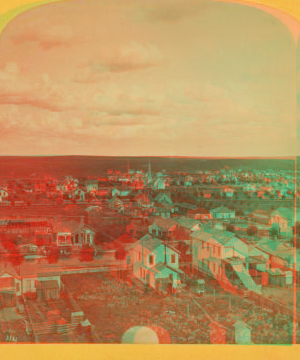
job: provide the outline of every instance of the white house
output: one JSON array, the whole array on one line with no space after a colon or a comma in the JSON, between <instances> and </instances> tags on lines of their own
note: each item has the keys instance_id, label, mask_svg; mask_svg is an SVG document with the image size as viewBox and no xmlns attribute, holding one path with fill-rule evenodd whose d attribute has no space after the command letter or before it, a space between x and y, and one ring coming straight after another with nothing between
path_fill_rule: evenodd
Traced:
<instances>
[{"instance_id":1,"label":"white house","mask_svg":"<svg viewBox=\"0 0 300 360\"><path fill-rule=\"evenodd\" d=\"M215 219L230 219L235 218L235 211L223 206L210 210L211 215L212 213L212 218Z\"/></svg>"},{"instance_id":2,"label":"white house","mask_svg":"<svg viewBox=\"0 0 300 360\"><path fill-rule=\"evenodd\" d=\"M222 195L223 195L229 198L233 197L234 193L233 189L227 186L222 186L221 191L220 191Z\"/></svg>"},{"instance_id":3,"label":"white house","mask_svg":"<svg viewBox=\"0 0 300 360\"><path fill-rule=\"evenodd\" d=\"M180 280L180 274L184 274L179 268L179 251L168 245L165 245L163 241L147 234L133 245L131 252L131 263L133 266L133 276L137 278L154 289L163 289L171 291L179 286Z\"/></svg>"},{"instance_id":4,"label":"white house","mask_svg":"<svg viewBox=\"0 0 300 360\"><path fill-rule=\"evenodd\" d=\"M0 191L0 202L6 201L8 199L9 195L8 191L3 188L1 188Z\"/></svg>"}]
</instances>

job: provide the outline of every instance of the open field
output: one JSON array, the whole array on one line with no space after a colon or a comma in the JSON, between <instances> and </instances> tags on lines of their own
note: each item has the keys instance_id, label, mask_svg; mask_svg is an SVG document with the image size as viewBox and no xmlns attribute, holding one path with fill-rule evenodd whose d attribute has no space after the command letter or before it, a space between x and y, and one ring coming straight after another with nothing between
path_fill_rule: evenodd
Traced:
<instances>
[{"instance_id":1,"label":"open field","mask_svg":"<svg viewBox=\"0 0 300 360\"><path fill-rule=\"evenodd\" d=\"M271 343L289 343L291 339L288 335L290 317L281 315L279 318L271 309L260 307L248 300L209 288L205 297L199 298L192 292L188 292L175 296L158 296L151 290L147 293L141 294L135 288L131 288L125 283L120 281L111 275L102 274L68 275L63 276L63 281L78 303L93 326L101 343L120 343L124 332L132 326L159 326L168 331L172 343L178 344L191 343L210 343L210 321L216 321L227 328L226 337L228 343L235 343L234 336L234 323L241 319L252 328L252 342L258 344Z\"/></svg>"}]
</instances>

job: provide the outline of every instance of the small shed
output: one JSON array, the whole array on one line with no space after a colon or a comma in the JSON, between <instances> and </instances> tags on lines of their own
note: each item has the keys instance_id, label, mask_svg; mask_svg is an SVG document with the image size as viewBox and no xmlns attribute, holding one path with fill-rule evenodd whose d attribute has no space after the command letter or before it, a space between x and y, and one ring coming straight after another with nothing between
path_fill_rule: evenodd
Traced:
<instances>
[{"instance_id":1,"label":"small shed","mask_svg":"<svg viewBox=\"0 0 300 360\"><path fill-rule=\"evenodd\" d=\"M72 312L71 315L71 323L74 324L78 324L82 322L80 321L83 321L85 316L84 313L85 312L79 311L75 312Z\"/></svg>"},{"instance_id":2,"label":"small shed","mask_svg":"<svg viewBox=\"0 0 300 360\"><path fill-rule=\"evenodd\" d=\"M38 281L37 284L37 294L38 298L44 300L53 299L57 299L59 296L59 285L57 280L44 280L42 281Z\"/></svg>"},{"instance_id":3,"label":"small shed","mask_svg":"<svg viewBox=\"0 0 300 360\"><path fill-rule=\"evenodd\" d=\"M51 310L53 311L48 311L47 314L47 322L50 323L55 322L60 319L61 315L60 316L60 311L58 310Z\"/></svg>"},{"instance_id":4,"label":"small shed","mask_svg":"<svg viewBox=\"0 0 300 360\"><path fill-rule=\"evenodd\" d=\"M235 330L235 338L236 344L251 344L251 327L242 321L238 321L234 324Z\"/></svg>"},{"instance_id":5,"label":"small shed","mask_svg":"<svg viewBox=\"0 0 300 360\"><path fill-rule=\"evenodd\" d=\"M291 271L285 271L283 276L281 278L281 286L292 286L293 284L293 272Z\"/></svg>"}]
</instances>

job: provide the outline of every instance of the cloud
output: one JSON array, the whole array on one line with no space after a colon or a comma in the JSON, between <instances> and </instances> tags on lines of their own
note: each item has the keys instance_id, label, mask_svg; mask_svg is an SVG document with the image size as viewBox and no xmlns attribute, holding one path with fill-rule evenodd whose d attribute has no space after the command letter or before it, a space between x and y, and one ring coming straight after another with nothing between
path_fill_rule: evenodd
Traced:
<instances>
[{"instance_id":1,"label":"cloud","mask_svg":"<svg viewBox=\"0 0 300 360\"><path fill-rule=\"evenodd\" d=\"M29 26L21 31L22 32L17 35L13 38L14 43L18 44L26 42L36 42L42 49L47 50L55 47L62 46L70 45L74 39L74 35L73 30L71 26L66 24L59 24L55 25L43 24L36 26Z\"/></svg>"},{"instance_id":2,"label":"cloud","mask_svg":"<svg viewBox=\"0 0 300 360\"><path fill-rule=\"evenodd\" d=\"M109 65L111 71L129 71L144 68L155 66L162 62L163 56L157 46L153 44L147 43L141 43L132 41L128 44L124 45L120 47L115 57L111 61Z\"/></svg>"},{"instance_id":3,"label":"cloud","mask_svg":"<svg viewBox=\"0 0 300 360\"><path fill-rule=\"evenodd\" d=\"M149 3L143 4L143 10L144 16L147 20L155 22L167 22L171 23L176 22L203 14L206 10L211 1L207 0L190 0L187 5L186 0L161 0L161 1L153 3L150 0Z\"/></svg>"},{"instance_id":4,"label":"cloud","mask_svg":"<svg viewBox=\"0 0 300 360\"><path fill-rule=\"evenodd\" d=\"M143 43L132 41L127 44L120 46L109 58L103 59L92 60L87 64L79 66L75 75L73 81L78 82L95 82L112 78L113 74L128 72L156 67L162 63L165 58L159 48L155 44L149 43Z\"/></svg>"},{"instance_id":5,"label":"cloud","mask_svg":"<svg viewBox=\"0 0 300 360\"><path fill-rule=\"evenodd\" d=\"M42 108L54 111L62 111L70 108L74 106L74 100L67 91L67 90L50 79L49 75L44 73L34 78L27 76L21 69L18 64L14 62L11 62L6 64L4 68L0 72L0 104L10 104L29 105L33 107Z\"/></svg>"},{"instance_id":6,"label":"cloud","mask_svg":"<svg viewBox=\"0 0 300 360\"><path fill-rule=\"evenodd\" d=\"M121 87L117 82L111 82L97 91L93 87L86 91L85 98L86 108L92 111L100 112L116 116L125 115L147 115L154 116L159 114L162 110L164 99L163 93L150 93L141 87L134 85Z\"/></svg>"}]
</instances>

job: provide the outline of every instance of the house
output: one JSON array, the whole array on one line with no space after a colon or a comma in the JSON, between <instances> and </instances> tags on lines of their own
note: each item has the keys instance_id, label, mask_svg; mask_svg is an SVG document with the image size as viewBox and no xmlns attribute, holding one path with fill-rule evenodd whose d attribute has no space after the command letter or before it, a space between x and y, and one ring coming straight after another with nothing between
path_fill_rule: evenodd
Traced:
<instances>
[{"instance_id":1,"label":"house","mask_svg":"<svg viewBox=\"0 0 300 360\"><path fill-rule=\"evenodd\" d=\"M175 203L175 211L179 213L184 215L185 216L187 215L188 211L193 210L194 210L198 207L196 205L187 203L182 203L183 202L179 203Z\"/></svg>"},{"instance_id":2,"label":"house","mask_svg":"<svg viewBox=\"0 0 300 360\"><path fill-rule=\"evenodd\" d=\"M211 216L212 214L212 219L231 219L235 218L235 211L223 206L210 210Z\"/></svg>"},{"instance_id":3,"label":"house","mask_svg":"<svg viewBox=\"0 0 300 360\"><path fill-rule=\"evenodd\" d=\"M180 217L181 218L176 218L177 223L182 227L192 231L195 231L200 230L200 225L198 220L190 218Z\"/></svg>"},{"instance_id":4,"label":"house","mask_svg":"<svg viewBox=\"0 0 300 360\"><path fill-rule=\"evenodd\" d=\"M234 194L234 193L233 189L227 186L222 186L220 192L222 196L227 196L225 197L232 198Z\"/></svg>"},{"instance_id":5,"label":"house","mask_svg":"<svg viewBox=\"0 0 300 360\"><path fill-rule=\"evenodd\" d=\"M124 202L120 199L116 197L114 197L108 201L109 205L109 209L118 210L116 211L123 213L125 209Z\"/></svg>"},{"instance_id":6,"label":"house","mask_svg":"<svg viewBox=\"0 0 300 360\"><path fill-rule=\"evenodd\" d=\"M149 185L150 185L150 187L156 190L164 190L166 186L165 187L165 182L164 178L160 177L157 178L151 181Z\"/></svg>"},{"instance_id":7,"label":"house","mask_svg":"<svg viewBox=\"0 0 300 360\"><path fill-rule=\"evenodd\" d=\"M207 220L212 219L212 215L207 209L201 208L195 208L197 209L189 210L187 212L187 217L199 220Z\"/></svg>"},{"instance_id":8,"label":"house","mask_svg":"<svg viewBox=\"0 0 300 360\"><path fill-rule=\"evenodd\" d=\"M186 176L184 180L184 184L185 188L187 186L191 186L193 183L193 178L190 176Z\"/></svg>"},{"instance_id":9,"label":"house","mask_svg":"<svg viewBox=\"0 0 300 360\"><path fill-rule=\"evenodd\" d=\"M131 191L131 189L121 189L113 188L111 191L112 197L128 197L130 195Z\"/></svg>"},{"instance_id":10,"label":"house","mask_svg":"<svg viewBox=\"0 0 300 360\"><path fill-rule=\"evenodd\" d=\"M89 223L98 222L101 215L102 208L101 204L99 205L91 205L85 209L85 216L87 223Z\"/></svg>"},{"instance_id":11,"label":"house","mask_svg":"<svg viewBox=\"0 0 300 360\"><path fill-rule=\"evenodd\" d=\"M75 190L72 193L71 197L74 199L82 201L85 201L85 191L83 189L79 188Z\"/></svg>"},{"instance_id":12,"label":"house","mask_svg":"<svg viewBox=\"0 0 300 360\"><path fill-rule=\"evenodd\" d=\"M151 208L153 207L153 203L150 199L148 194L146 193L141 193L134 196L133 201L134 202L136 206L143 208Z\"/></svg>"},{"instance_id":13,"label":"house","mask_svg":"<svg viewBox=\"0 0 300 360\"><path fill-rule=\"evenodd\" d=\"M257 190L256 194L257 196L257 198L264 198L265 191L263 190Z\"/></svg>"},{"instance_id":14,"label":"house","mask_svg":"<svg viewBox=\"0 0 300 360\"><path fill-rule=\"evenodd\" d=\"M143 180L142 182L140 179L135 179L137 180L132 181L131 186L132 190L136 191L141 190L143 190L144 186Z\"/></svg>"},{"instance_id":15,"label":"house","mask_svg":"<svg viewBox=\"0 0 300 360\"><path fill-rule=\"evenodd\" d=\"M14 267L1 263L0 270L0 289L1 307L15 307L17 304L17 298L21 296L22 294L21 279L20 274L18 274Z\"/></svg>"},{"instance_id":16,"label":"house","mask_svg":"<svg viewBox=\"0 0 300 360\"><path fill-rule=\"evenodd\" d=\"M238 263L242 264L246 259L248 252L248 247L246 243L240 239L236 237L234 233L220 230L213 230L210 232L195 231L191 236L193 239L193 248L192 252L193 262L193 266L201 270L207 271L216 277L225 277L225 268L227 263L229 262L233 264Z\"/></svg>"},{"instance_id":17,"label":"house","mask_svg":"<svg viewBox=\"0 0 300 360\"><path fill-rule=\"evenodd\" d=\"M118 256L118 254L117 254L119 249L124 249L125 253L126 266L131 264L131 261L130 252L134 245L134 244L139 240L130 234L126 233L124 233L114 241L112 243L111 242L112 248L116 250L116 256Z\"/></svg>"},{"instance_id":18,"label":"house","mask_svg":"<svg viewBox=\"0 0 300 360\"><path fill-rule=\"evenodd\" d=\"M295 209L291 208L281 207L271 213L270 220L270 225L275 224L273 223L278 224L279 227L281 232L291 232L292 228L295 224Z\"/></svg>"},{"instance_id":19,"label":"house","mask_svg":"<svg viewBox=\"0 0 300 360\"><path fill-rule=\"evenodd\" d=\"M180 267L183 268L191 270L192 260L192 251L191 253L192 245L192 238L191 236L193 232L186 228L180 227L169 233L168 244L180 251Z\"/></svg>"},{"instance_id":20,"label":"house","mask_svg":"<svg viewBox=\"0 0 300 360\"><path fill-rule=\"evenodd\" d=\"M270 268L293 268L294 264L294 254L295 256L294 250L292 247L285 243L268 239L268 240L261 241L257 244L257 248L262 251L266 253L269 257L269 264Z\"/></svg>"},{"instance_id":21,"label":"house","mask_svg":"<svg viewBox=\"0 0 300 360\"><path fill-rule=\"evenodd\" d=\"M165 218L170 218L171 216L175 211L175 207L170 205L164 204L157 204L153 209L153 214L154 212L155 216Z\"/></svg>"},{"instance_id":22,"label":"house","mask_svg":"<svg viewBox=\"0 0 300 360\"><path fill-rule=\"evenodd\" d=\"M256 189L256 185L251 183L246 183L248 184L244 184L242 185L244 192L254 192Z\"/></svg>"},{"instance_id":23,"label":"house","mask_svg":"<svg viewBox=\"0 0 300 360\"><path fill-rule=\"evenodd\" d=\"M61 287L61 282L60 275L53 273L38 273L36 266L31 266L27 264L21 264L20 268L17 270L10 266L1 264L0 273L0 291L3 307L14 307L18 305L19 299L23 296L25 297L32 296L41 300L57 299L60 295Z\"/></svg>"},{"instance_id":24,"label":"house","mask_svg":"<svg viewBox=\"0 0 300 360\"><path fill-rule=\"evenodd\" d=\"M74 220L68 221L62 220L64 219L60 219L53 222L53 239L52 243L61 248L70 247L77 248L82 247L86 245L91 246L94 244L94 239L96 232L90 225L84 224L82 219L78 222Z\"/></svg>"},{"instance_id":25,"label":"house","mask_svg":"<svg viewBox=\"0 0 300 360\"><path fill-rule=\"evenodd\" d=\"M132 219L131 223L126 226L126 233L127 233L136 238L140 238L148 233L148 228L149 224L143 220L137 219Z\"/></svg>"},{"instance_id":26,"label":"house","mask_svg":"<svg viewBox=\"0 0 300 360\"><path fill-rule=\"evenodd\" d=\"M254 211L248 216L249 221L250 221L255 224L260 224L270 226L271 224L271 214L269 211L261 209L258 209Z\"/></svg>"},{"instance_id":27,"label":"house","mask_svg":"<svg viewBox=\"0 0 300 360\"><path fill-rule=\"evenodd\" d=\"M159 193L154 199L155 203L164 204L172 206L173 204L171 197L172 196L168 193L163 192Z\"/></svg>"},{"instance_id":28,"label":"house","mask_svg":"<svg viewBox=\"0 0 300 360\"><path fill-rule=\"evenodd\" d=\"M165 244L162 240L158 239L147 234L137 242L134 245L131 251L131 259L133 266L133 276L139 279L144 283L148 285L152 288L158 290L172 291L178 287L181 280L180 276L183 275L183 271L179 269L179 251L170 246Z\"/></svg>"},{"instance_id":29,"label":"house","mask_svg":"<svg viewBox=\"0 0 300 360\"><path fill-rule=\"evenodd\" d=\"M149 233L153 235L154 236L164 238L168 237L170 233L180 226L176 223L178 222L172 219L162 218L157 218L153 223L153 224L148 227L149 231Z\"/></svg>"},{"instance_id":30,"label":"house","mask_svg":"<svg viewBox=\"0 0 300 360\"><path fill-rule=\"evenodd\" d=\"M0 202L2 202L7 201L9 196L9 192L6 189L2 188L0 190Z\"/></svg>"},{"instance_id":31,"label":"house","mask_svg":"<svg viewBox=\"0 0 300 360\"><path fill-rule=\"evenodd\" d=\"M210 199L212 197L213 191L207 190L203 190L202 193L204 198L206 199Z\"/></svg>"},{"instance_id":32,"label":"house","mask_svg":"<svg viewBox=\"0 0 300 360\"><path fill-rule=\"evenodd\" d=\"M85 187L87 192L90 194L96 194L98 191L98 181L96 180L87 180L85 183Z\"/></svg>"},{"instance_id":33,"label":"house","mask_svg":"<svg viewBox=\"0 0 300 360\"><path fill-rule=\"evenodd\" d=\"M52 224L45 218L32 218L26 217L12 218L8 217L2 219L0 227L0 234L19 236L26 238L28 242L38 245L43 245L51 243L52 233Z\"/></svg>"},{"instance_id":34,"label":"house","mask_svg":"<svg viewBox=\"0 0 300 360\"><path fill-rule=\"evenodd\" d=\"M132 218L143 218L147 219L149 215L149 209L143 209L139 207L132 206L131 208L130 206L129 212ZM151 213L151 210L150 211Z\"/></svg>"}]
</instances>

